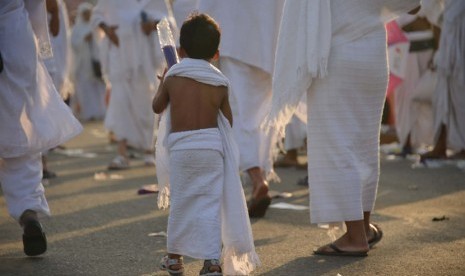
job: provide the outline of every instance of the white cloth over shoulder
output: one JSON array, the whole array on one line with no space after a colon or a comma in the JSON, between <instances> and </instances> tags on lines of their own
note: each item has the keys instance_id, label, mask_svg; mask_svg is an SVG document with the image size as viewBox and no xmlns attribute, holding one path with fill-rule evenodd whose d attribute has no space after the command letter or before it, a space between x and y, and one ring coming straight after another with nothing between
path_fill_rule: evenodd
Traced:
<instances>
[{"instance_id":1,"label":"white cloth over shoulder","mask_svg":"<svg viewBox=\"0 0 465 276\"><path fill-rule=\"evenodd\" d=\"M222 207L222 234L223 248L224 270L225 275L248 275L260 262L258 256L255 251L250 223L245 198L240 179L239 172L239 154L237 146L232 138L232 129L228 121L220 111L218 118L218 126L222 138L224 157L224 181ZM206 61L186 58L179 63L171 67L165 76L180 76L190 78L203 83L215 86L230 86L227 78L215 67ZM156 154L157 176L159 180L160 191L158 201L159 208L164 208L168 207L169 185L169 154L167 148L167 137L170 132L170 120L169 109L166 109L159 127L159 137L156 148Z\"/></svg>"},{"instance_id":2,"label":"white cloth over shoulder","mask_svg":"<svg viewBox=\"0 0 465 276\"><path fill-rule=\"evenodd\" d=\"M273 82L273 98L271 112L264 124L265 127L275 127L282 135L285 126L291 118L304 93L311 84L313 78L323 78L329 73L326 68L331 48L336 45L359 38L368 33L379 25L392 19L399 14L414 8L420 2L415 0L391 0L387 1L379 0L363 0L354 2L349 12L353 18L353 23L340 29L335 29L332 25L331 5L334 4L329 0L310 0L306 1L294 0L287 0L285 4L279 34L275 62L275 68Z\"/></svg>"},{"instance_id":3,"label":"white cloth over shoulder","mask_svg":"<svg viewBox=\"0 0 465 276\"><path fill-rule=\"evenodd\" d=\"M327 65L331 43L331 13L329 0L312 0L308 1L288 0L285 3L278 40L275 62L275 68L273 78L273 96L271 112L265 124L266 127L270 126L276 128L283 136L285 126L290 120L311 82L314 77L324 77L327 73Z\"/></svg>"}]
</instances>

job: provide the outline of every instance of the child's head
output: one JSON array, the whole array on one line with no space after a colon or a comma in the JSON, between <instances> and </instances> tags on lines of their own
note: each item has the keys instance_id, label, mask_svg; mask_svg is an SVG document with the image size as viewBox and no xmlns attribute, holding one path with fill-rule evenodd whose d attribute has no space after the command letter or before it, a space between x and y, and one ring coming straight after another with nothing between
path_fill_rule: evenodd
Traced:
<instances>
[{"instance_id":1,"label":"child's head","mask_svg":"<svg viewBox=\"0 0 465 276\"><path fill-rule=\"evenodd\" d=\"M180 33L180 45L189 58L210 60L216 55L219 46L221 33L218 24L211 17L206 14L201 14L195 13L190 15L188 19L182 25Z\"/></svg>"}]
</instances>

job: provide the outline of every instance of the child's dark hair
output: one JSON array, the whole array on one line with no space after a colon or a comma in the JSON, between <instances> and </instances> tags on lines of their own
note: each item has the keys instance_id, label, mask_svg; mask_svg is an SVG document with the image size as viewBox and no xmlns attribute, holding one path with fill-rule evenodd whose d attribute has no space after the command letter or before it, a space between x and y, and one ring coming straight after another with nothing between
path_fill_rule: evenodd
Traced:
<instances>
[{"instance_id":1,"label":"child's dark hair","mask_svg":"<svg viewBox=\"0 0 465 276\"><path fill-rule=\"evenodd\" d=\"M221 34L220 28L213 18L206 14L192 13L186 21L182 25L180 33L180 45L185 51L188 57L196 59L209 59L213 58L217 51L219 46Z\"/></svg>"}]
</instances>

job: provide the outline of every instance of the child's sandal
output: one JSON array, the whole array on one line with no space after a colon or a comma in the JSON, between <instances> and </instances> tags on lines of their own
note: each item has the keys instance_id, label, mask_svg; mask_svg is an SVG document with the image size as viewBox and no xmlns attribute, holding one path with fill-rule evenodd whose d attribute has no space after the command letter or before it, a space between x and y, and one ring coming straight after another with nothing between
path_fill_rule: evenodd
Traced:
<instances>
[{"instance_id":1,"label":"child's sandal","mask_svg":"<svg viewBox=\"0 0 465 276\"><path fill-rule=\"evenodd\" d=\"M204 262L204 265L199 275L202 276L219 276L223 275L222 272L222 270L220 262L218 259L213 259L209 260L205 260ZM217 269L214 268L216 265Z\"/></svg>"},{"instance_id":2,"label":"child's sandal","mask_svg":"<svg viewBox=\"0 0 465 276\"><path fill-rule=\"evenodd\" d=\"M166 271L172 276L183 276L184 269L183 265L183 261L182 257L178 259L173 259L168 257L168 255L166 255L161 259L159 268L164 271ZM178 266L178 268L174 270L173 266Z\"/></svg>"}]
</instances>

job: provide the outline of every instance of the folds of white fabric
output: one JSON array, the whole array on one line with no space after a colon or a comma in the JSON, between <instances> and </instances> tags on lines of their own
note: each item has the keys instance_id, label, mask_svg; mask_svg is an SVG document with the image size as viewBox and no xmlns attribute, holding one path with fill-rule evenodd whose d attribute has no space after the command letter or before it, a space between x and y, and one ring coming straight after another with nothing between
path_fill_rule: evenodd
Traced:
<instances>
[{"instance_id":1,"label":"folds of white fabric","mask_svg":"<svg viewBox=\"0 0 465 276\"><path fill-rule=\"evenodd\" d=\"M238 162L238 150L232 135L232 130L227 119L220 113L218 119L218 127L221 138L224 167L223 192L221 204L221 237L223 245L224 274L229 275L248 275L260 262L254 247L253 238L244 194L240 180ZM170 191L170 179L172 174L179 173L169 166L171 163L168 148L171 143L170 132L170 117L168 108L163 115L159 128L159 137L156 148L157 176L159 180L160 192L158 199L158 206L165 209L168 205L170 193L172 194L175 190ZM185 59L173 66L167 73L165 77L174 76L180 76L190 78L200 82L216 86L228 86L229 82L219 70L209 63L203 60ZM197 147L206 147L199 140Z\"/></svg>"},{"instance_id":2,"label":"folds of white fabric","mask_svg":"<svg viewBox=\"0 0 465 276\"><path fill-rule=\"evenodd\" d=\"M40 152L61 144L78 134L83 128L62 100L56 90L43 64L38 58L34 35L29 19L28 14L24 8L22 1L17 0L14 9L4 14L0 14L0 26L10 26L0 31L0 45L4 62L4 70L0 76L0 124L2 129L0 133L0 157L5 158L16 157ZM0 4L1 11L4 4ZM45 9L41 12L46 13Z\"/></svg>"}]
</instances>

